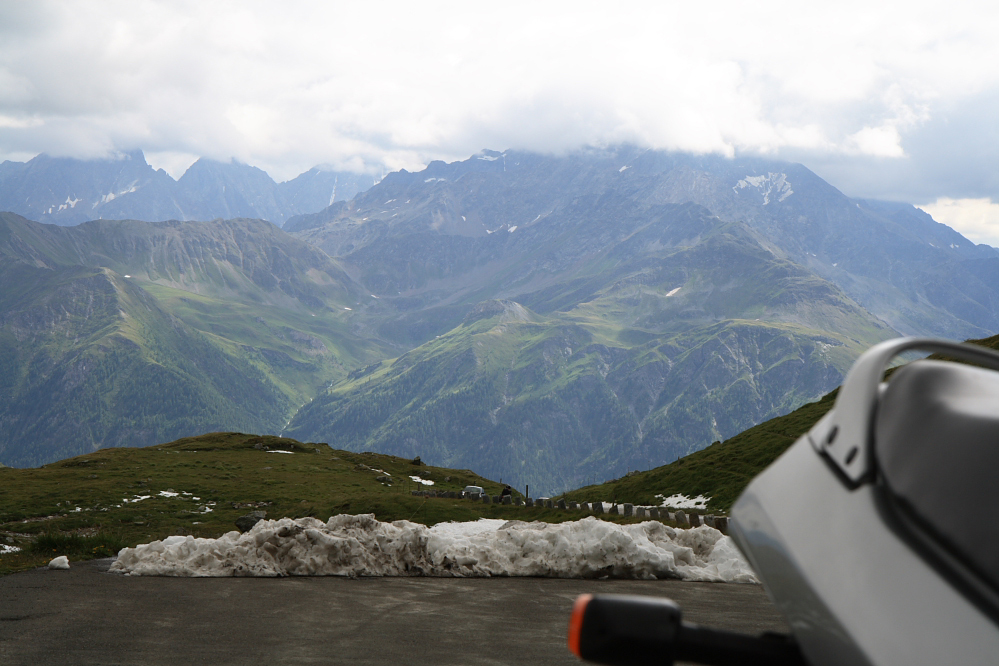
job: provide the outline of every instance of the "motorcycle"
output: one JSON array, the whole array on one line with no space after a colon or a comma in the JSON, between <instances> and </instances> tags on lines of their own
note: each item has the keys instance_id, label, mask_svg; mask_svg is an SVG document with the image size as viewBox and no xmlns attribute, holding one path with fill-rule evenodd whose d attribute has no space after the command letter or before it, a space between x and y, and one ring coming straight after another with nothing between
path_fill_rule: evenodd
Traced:
<instances>
[{"instance_id":1,"label":"motorcycle","mask_svg":"<svg viewBox=\"0 0 999 666\"><path fill-rule=\"evenodd\" d=\"M850 369L831 410L748 485L731 510L730 533L792 631L790 635L747 636L684 623L680 607L668 599L606 595L584 595L577 600L570 620L569 649L585 660L614 665L689 662L721 666L755 664L824 666L861 665L999 664L999 494L999 372L999 354L985 348L933 339L901 338L880 343L863 354ZM977 365L922 358L896 369L889 382L882 381L892 358L909 351L931 352Z\"/></svg>"}]
</instances>

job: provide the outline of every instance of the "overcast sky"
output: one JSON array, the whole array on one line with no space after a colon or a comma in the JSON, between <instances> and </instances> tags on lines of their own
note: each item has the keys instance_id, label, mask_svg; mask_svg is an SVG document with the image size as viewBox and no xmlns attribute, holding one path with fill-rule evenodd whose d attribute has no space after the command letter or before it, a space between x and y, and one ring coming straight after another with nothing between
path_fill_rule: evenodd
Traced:
<instances>
[{"instance_id":1,"label":"overcast sky","mask_svg":"<svg viewBox=\"0 0 999 666\"><path fill-rule=\"evenodd\" d=\"M0 0L0 159L24 161L39 153L92 158L139 147L150 162L178 177L197 156L243 160L284 181L317 164L379 173L400 168L417 169L432 159L461 159L483 148L554 151L624 142L686 151L765 155L800 161L849 195L907 201L921 206L976 241L999 244L999 148L999 12L992 3L848 3L756 2L546 3L445 3L421 2L52 2Z\"/></svg>"}]
</instances>

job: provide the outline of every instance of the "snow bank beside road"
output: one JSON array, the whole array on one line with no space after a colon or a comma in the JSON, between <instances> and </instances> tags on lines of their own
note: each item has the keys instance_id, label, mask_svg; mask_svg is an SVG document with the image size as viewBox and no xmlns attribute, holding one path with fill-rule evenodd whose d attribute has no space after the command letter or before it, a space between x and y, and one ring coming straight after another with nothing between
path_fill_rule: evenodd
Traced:
<instances>
[{"instance_id":1,"label":"snow bank beside road","mask_svg":"<svg viewBox=\"0 0 999 666\"><path fill-rule=\"evenodd\" d=\"M695 509L706 510L707 504L711 498L700 495L692 498L682 494L675 494L669 497L665 497L660 494L655 497L661 501L658 506L676 509Z\"/></svg>"},{"instance_id":2,"label":"snow bank beside road","mask_svg":"<svg viewBox=\"0 0 999 666\"><path fill-rule=\"evenodd\" d=\"M756 578L729 538L709 526L677 531L657 521L622 526L592 518L555 524L516 521L482 520L470 523L443 523L431 528L406 521L382 523L370 515L337 515L325 523L313 518L260 521L246 534L233 531L215 540L178 536L121 550L111 570L136 575L205 576L274 576L297 575L380 576L536 576L570 578L608 577L645 579L674 578L698 581L755 583Z\"/></svg>"}]
</instances>

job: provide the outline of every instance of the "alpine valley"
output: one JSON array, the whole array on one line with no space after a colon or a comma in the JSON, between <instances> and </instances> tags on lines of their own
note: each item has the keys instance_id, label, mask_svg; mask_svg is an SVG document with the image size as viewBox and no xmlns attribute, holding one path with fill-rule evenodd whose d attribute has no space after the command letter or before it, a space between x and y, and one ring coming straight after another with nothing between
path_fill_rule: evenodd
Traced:
<instances>
[{"instance_id":1,"label":"alpine valley","mask_svg":"<svg viewBox=\"0 0 999 666\"><path fill-rule=\"evenodd\" d=\"M253 217L207 221L90 221L73 227L43 224L25 217L70 223L36 206L0 215L0 463L18 466L36 465L107 446L142 446L219 429L282 435L356 451L372 450L465 469L539 492L553 492L664 464L815 399L837 386L853 359L869 345L903 333L979 339L999 331L999 250L973 243L910 205L850 199L801 165L757 159L695 156L622 146L560 155L484 151L462 162L433 162L421 173L395 172L346 201L327 192L290 208L287 184L238 182ZM153 220L179 215L165 203L183 182L164 176L128 183L118 202L122 216ZM217 211L222 189L253 167L204 163L191 168L217 174L185 190L183 211ZM98 192L109 187L93 163L63 160L48 186L53 200L84 198L63 186L69 173ZM0 194L4 206L30 183L25 168L3 165ZM128 161L156 175L138 153Z\"/></svg>"}]
</instances>

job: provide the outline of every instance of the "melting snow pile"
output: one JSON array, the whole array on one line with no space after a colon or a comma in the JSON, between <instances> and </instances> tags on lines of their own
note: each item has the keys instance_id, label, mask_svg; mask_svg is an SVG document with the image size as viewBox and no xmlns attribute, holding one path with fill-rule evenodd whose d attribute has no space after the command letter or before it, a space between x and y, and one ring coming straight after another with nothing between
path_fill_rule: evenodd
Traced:
<instances>
[{"instance_id":1,"label":"melting snow pile","mask_svg":"<svg viewBox=\"0 0 999 666\"><path fill-rule=\"evenodd\" d=\"M675 494L666 498L661 494L655 496L662 501L659 506L677 509L706 509L711 497L706 497L702 495L692 498L682 494Z\"/></svg>"},{"instance_id":2,"label":"melting snow pile","mask_svg":"<svg viewBox=\"0 0 999 666\"><path fill-rule=\"evenodd\" d=\"M327 523L311 518L259 521L248 533L230 532L215 540L180 536L121 550L111 570L136 575L211 576L274 576L303 575L376 576L536 576L570 578L676 578L698 581L753 583L758 581L729 538L709 526L677 531L657 521L622 526L592 518L555 524L535 522L484 520L468 523L443 523L431 528L406 521L382 523L370 515L335 515Z\"/></svg>"}]
</instances>

